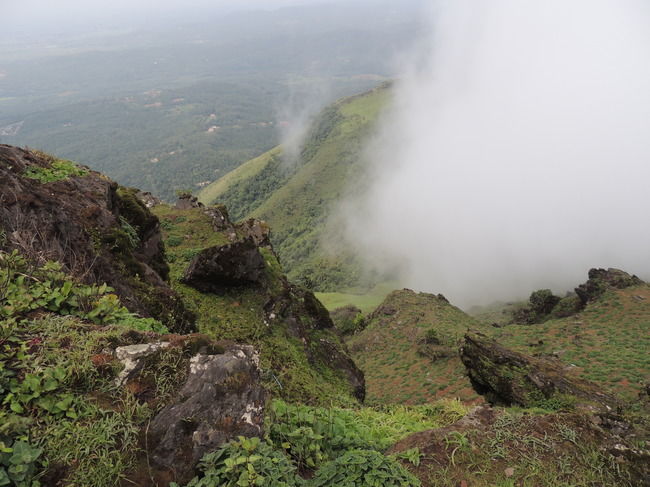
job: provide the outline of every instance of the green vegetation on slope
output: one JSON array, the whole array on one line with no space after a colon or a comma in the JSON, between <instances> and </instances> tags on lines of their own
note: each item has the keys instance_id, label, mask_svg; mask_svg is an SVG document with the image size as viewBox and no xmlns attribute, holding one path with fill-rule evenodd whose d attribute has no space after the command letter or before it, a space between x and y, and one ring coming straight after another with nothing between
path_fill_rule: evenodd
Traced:
<instances>
[{"instance_id":1,"label":"green vegetation on slope","mask_svg":"<svg viewBox=\"0 0 650 487\"><path fill-rule=\"evenodd\" d=\"M604 435L593 424L590 416L573 413L545 414L531 410L481 408L449 429L428 431L410 436L391 449L390 453L404 453L417 449L420 455L418 464L402 463L421 480L423 487L444 487L460 485L479 487L573 487L601 486L634 487L641 485L625 463L618 464L613 457L603 450Z\"/></svg>"},{"instance_id":2,"label":"green vegetation on slope","mask_svg":"<svg viewBox=\"0 0 650 487\"><path fill-rule=\"evenodd\" d=\"M245 183L246 180L253 178L260 174L271 162L272 158L281 156L281 149L277 147L257 157L246 162L228 173L200 191L199 196L201 201L205 203L209 203L218 201L222 195L230 189ZM243 217L247 212L243 210L244 205L237 205L233 207L229 207L231 212L238 211L232 215L235 219Z\"/></svg>"},{"instance_id":3,"label":"green vegetation on slope","mask_svg":"<svg viewBox=\"0 0 650 487\"><path fill-rule=\"evenodd\" d=\"M360 309L363 313L367 314L377 308L386 297L394 288L391 282L385 282L377 285L369 290L354 292L355 290L351 289L347 292L331 292L315 293L316 296L329 311L346 306L351 305Z\"/></svg>"},{"instance_id":4,"label":"green vegetation on slope","mask_svg":"<svg viewBox=\"0 0 650 487\"><path fill-rule=\"evenodd\" d=\"M631 401L636 398L650 378L650 359L646 351L650 348L650 285L645 284L620 290L609 290L597 300L589 303L582 312L566 317L528 325L508 323L521 304L508 304L484 308L473 318L433 295L406 291L397 291L390 294L377 310L367 317L365 329L346 339L354 360L365 373L367 384L367 398L369 402L392 403L397 402L420 403L438 397L459 397L466 401L477 398L465 375L464 368L456 357L457 341L468 328L478 330L507 347L526 354L556 357L572 369L572 373L596 383L605 391Z\"/></svg>"},{"instance_id":5,"label":"green vegetation on slope","mask_svg":"<svg viewBox=\"0 0 650 487\"><path fill-rule=\"evenodd\" d=\"M290 333L288 323L279 319L270 324L264 312L265 307L275 294L284 293L282 270L276 257L269 249L259 248L267 264L263 288L243 287L228 289L222 294L203 293L179 281L191 261L203 248L231 243L231 238L240 238L241 234L232 235L215 230L202 208L178 210L166 205L159 205L152 210L160 219L167 247L167 254L170 265L170 278L173 288L182 296L187 307L196 313L198 331L221 340L225 339L255 345L260 352L262 370L266 371L265 380L268 388L285 399L317 404L328 404L333 403L351 404L355 402L351 397L348 383L344 377L318 359L321 339L342 347L340 339L331 331L312 329L309 334L308 346L299 338ZM302 320L308 325L311 318L303 316Z\"/></svg>"},{"instance_id":6,"label":"green vegetation on slope","mask_svg":"<svg viewBox=\"0 0 650 487\"><path fill-rule=\"evenodd\" d=\"M190 482L186 487L237 486L249 486L258 485L315 487L336 485L354 487L375 485L400 487L419 486L420 482L396 461L403 456L385 456L381 453L398 441L415 432L449 425L466 414L467 409L456 401L439 401L430 405L411 407L398 406L381 410L368 408L355 409L323 408L289 404L275 399L269 406L266 420L267 432L264 439L255 438L235 440L216 451L205 455L200 466L202 473Z\"/></svg>"},{"instance_id":7,"label":"green vegetation on slope","mask_svg":"<svg viewBox=\"0 0 650 487\"><path fill-rule=\"evenodd\" d=\"M642 285L620 290L611 290L596 301L588 304L584 311L566 318L549 320L543 323L526 326L514 324L495 330L494 338L505 346L524 353L556 356L565 363L575 365L575 373L584 378L600 384L604 391L618 394L627 399L634 399L650 377L650 357L648 353L650 346L650 285Z\"/></svg>"},{"instance_id":8,"label":"green vegetation on slope","mask_svg":"<svg viewBox=\"0 0 650 487\"><path fill-rule=\"evenodd\" d=\"M61 271L60 263L50 262L41 267L34 267L15 251L10 254L0 253L0 397L0 484L27 487L58 484L94 487L115 486L135 464L139 430L154 411L146 405L139 404L128 391L116 387L113 372L117 371L111 357L102 351L114 344L129 344L138 333L130 330L166 332L165 328L156 320L139 318L126 310L107 286L88 286L79 283Z\"/></svg>"},{"instance_id":9,"label":"green vegetation on slope","mask_svg":"<svg viewBox=\"0 0 650 487\"><path fill-rule=\"evenodd\" d=\"M283 161L279 149L245 164L226 177L201 191L198 197L205 203L219 202L225 204L235 218L256 217L268 222L273 230L272 241L290 280L320 291L334 291L357 285L365 278L353 255L343 249L337 249L336 254L327 251L324 239L338 240L327 233L336 229L328 228L328 222L337 202L348 192L356 189L362 177L362 149L390 95L388 87L384 86L367 93L342 100L324 110L316 121L304 144L298 162Z\"/></svg>"},{"instance_id":10,"label":"green vegetation on slope","mask_svg":"<svg viewBox=\"0 0 650 487\"><path fill-rule=\"evenodd\" d=\"M439 296L406 290L392 292L369 318L365 329L349 338L348 343L354 360L365 373L368 403L391 404L421 404L443 397L458 397L467 402L478 398L457 355L458 342L468 328L489 329Z\"/></svg>"}]
</instances>

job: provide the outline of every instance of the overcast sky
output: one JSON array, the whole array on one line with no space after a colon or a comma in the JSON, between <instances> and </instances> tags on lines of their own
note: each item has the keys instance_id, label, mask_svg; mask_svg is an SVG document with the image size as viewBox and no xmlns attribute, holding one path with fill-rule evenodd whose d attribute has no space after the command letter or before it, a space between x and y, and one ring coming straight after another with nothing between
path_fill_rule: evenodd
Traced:
<instances>
[{"instance_id":1,"label":"overcast sky","mask_svg":"<svg viewBox=\"0 0 650 487\"><path fill-rule=\"evenodd\" d=\"M398 9L411 10L427 4L429 0L317 0L0 0L0 16L3 22L0 31L0 42L21 45L27 40L32 44L47 44L51 42L113 32L117 32L166 29L170 26L209 21L217 17L238 11L265 10L270 11L292 6L331 5L334 10L339 3L341 9L353 6L366 6L376 9L375 13ZM340 20L345 21L345 14Z\"/></svg>"},{"instance_id":2,"label":"overcast sky","mask_svg":"<svg viewBox=\"0 0 650 487\"><path fill-rule=\"evenodd\" d=\"M98 28L129 28L145 26L163 21L179 22L200 20L205 18L206 13L215 14L232 12L238 10L263 9L274 9L296 5L327 3L331 0L55 0L0 0L0 16L3 20L3 28L0 37L6 39L8 35L32 36L42 29L44 34L55 33L60 34L68 32L73 35Z\"/></svg>"}]
</instances>

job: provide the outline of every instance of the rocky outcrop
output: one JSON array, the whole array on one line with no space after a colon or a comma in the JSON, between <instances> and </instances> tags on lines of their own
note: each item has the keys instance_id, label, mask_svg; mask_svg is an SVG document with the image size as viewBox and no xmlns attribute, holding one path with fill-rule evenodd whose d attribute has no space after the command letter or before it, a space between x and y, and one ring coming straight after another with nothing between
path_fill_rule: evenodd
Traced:
<instances>
[{"instance_id":1,"label":"rocky outcrop","mask_svg":"<svg viewBox=\"0 0 650 487\"><path fill-rule=\"evenodd\" d=\"M0 248L7 250L16 249L37 265L49 260L59 261L67 272L86 283L108 283L128 309L143 316L157 318L174 331L183 332L193 330L193 317L185 308L180 299L167 283L169 269L165 260L165 254L158 220L137 197L137 190L119 187L114 181L86 168L79 168L66 161L59 161L49 155L0 144ZM65 167L74 169L69 174L65 174ZM34 174L47 177L37 179Z\"/></svg>"},{"instance_id":2,"label":"rocky outcrop","mask_svg":"<svg viewBox=\"0 0 650 487\"><path fill-rule=\"evenodd\" d=\"M563 298L553 295L550 289L541 289L532 293L527 304L514 312L512 316L512 323L525 324L531 324L540 323L553 318L561 318L570 316L582 311L589 302L597 301L607 290L622 289L643 284L642 280L619 269L600 269L592 268L589 272L587 281L575 288L575 293L569 293Z\"/></svg>"},{"instance_id":3,"label":"rocky outcrop","mask_svg":"<svg viewBox=\"0 0 650 487\"><path fill-rule=\"evenodd\" d=\"M323 371L342 379L341 385L362 402L365 397L365 381L363 372L356 366L350 357L345 346L334 331L334 326L328 311L312 292L291 284L283 274L269 240L270 232L267 226L262 222L252 219L236 224L230 222L227 211L221 205L190 210L195 212L199 211L208 218L213 229L227 238L231 243L210 247L202 251L194 257L184 272L182 282L204 293L232 296L237 288L248 291L260 298L254 306L261 304L262 326L271 334L283 335L303 352L309 367L318 372ZM264 343L263 336L259 342Z\"/></svg>"},{"instance_id":4,"label":"rocky outcrop","mask_svg":"<svg viewBox=\"0 0 650 487\"><path fill-rule=\"evenodd\" d=\"M566 406L577 407L608 415L617 413L621 408L620 402L613 397L602 392L599 386L593 383L570 376L563 364L558 362L529 356L507 349L484 335L477 333L467 333L460 349L460 357L477 392L485 395L487 399L494 403L530 407L538 406L556 408Z\"/></svg>"},{"instance_id":5,"label":"rocky outcrop","mask_svg":"<svg viewBox=\"0 0 650 487\"><path fill-rule=\"evenodd\" d=\"M606 270L593 268L588 272L588 280L576 288L575 291L583 305L597 299L601 296L609 289L622 289L643 284L644 282L635 275L631 275L619 269L610 268Z\"/></svg>"},{"instance_id":6,"label":"rocky outcrop","mask_svg":"<svg viewBox=\"0 0 650 487\"><path fill-rule=\"evenodd\" d=\"M203 250L194 258L186 270L182 279L183 282L203 292L221 293L230 287L241 286L260 285L265 273L266 264L257 246L251 238L225 245L212 247Z\"/></svg>"},{"instance_id":7,"label":"rocky outcrop","mask_svg":"<svg viewBox=\"0 0 650 487\"><path fill-rule=\"evenodd\" d=\"M170 342L156 342L152 343L147 343L128 345L116 348L115 353L115 357L121 362L124 367L116 379L116 385L121 386L128 382L136 374L141 370L144 364L144 359L154 354L160 350L170 346Z\"/></svg>"},{"instance_id":8,"label":"rocky outcrop","mask_svg":"<svg viewBox=\"0 0 650 487\"><path fill-rule=\"evenodd\" d=\"M263 247L272 248L270 239L271 233L269 226L265 222L252 218L242 222L237 225L237 229L243 234L245 238L251 238L257 246Z\"/></svg>"},{"instance_id":9,"label":"rocky outcrop","mask_svg":"<svg viewBox=\"0 0 650 487\"><path fill-rule=\"evenodd\" d=\"M213 451L231 439L240 436L258 436L262 434L266 393L260 383L259 356L252 346L237 345L219 354L198 353L189 360L189 371L186 381L172 402L162 409L151 422L148 433L148 443L152 445L151 460L157 470L173 472L173 476L177 482L187 482L193 475L195 466L204 454Z\"/></svg>"},{"instance_id":10,"label":"rocky outcrop","mask_svg":"<svg viewBox=\"0 0 650 487\"><path fill-rule=\"evenodd\" d=\"M324 366L345 375L355 397L361 402L365 399L365 375L356 365L349 355L345 346L333 332L334 325L327 310L312 292L292 285L283 279L283 291L270 297L264 307L267 322L272 325L280 321L287 325L287 332L305 344L305 352L310 363L314 366ZM331 332L326 335L318 331L324 331ZM317 333L320 337L316 341Z\"/></svg>"},{"instance_id":11,"label":"rocky outcrop","mask_svg":"<svg viewBox=\"0 0 650 487\"><path fill-rule=\"evenodd\" d=\"M200 208L204 206L203 203L199 202L197 198L190 193L184 193L180 194L174 208L178 209L185 210L193 208Z\"/></svg>"},{"instance_id":12,"label":"rocky outcrop","mask_svg":"<svg viewBox=\"0 0 650 487\"><path fill-rule=\"evenodd\" d=\"M139 200L148 208L152 208L162 203L162 201L151 193L149 192L138 191L136 195Z\"/></svg>"}]
</instances>

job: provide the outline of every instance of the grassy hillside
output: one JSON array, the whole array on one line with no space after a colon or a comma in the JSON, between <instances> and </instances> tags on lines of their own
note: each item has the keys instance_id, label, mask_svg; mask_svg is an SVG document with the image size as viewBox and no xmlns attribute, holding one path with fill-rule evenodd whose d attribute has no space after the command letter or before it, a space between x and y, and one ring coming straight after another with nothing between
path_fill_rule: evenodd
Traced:
<instances>
[{"instance_id":1,"label":"grassy hillside","mask_svg":"<svg viewBox=\"0 0 650 487\"><path fill-rule=\"evenodd\" d=\"M171 283L197 317L200 334L170 334L162 322L130 313L109 286L80 282L55 261L36 265L8 246L13 234L0 233L0 464L0 485L53 485L87 487L171 486L237 485L336 486L437 487L468 484L479 487L640 486L648 476L648 394L641 394L650 373L650 286L638 282L625 289L598 287L590 270L590 298L581 313L532 325L509 324L497 327L467 315L440 296L404 290L392 292L366 320L366 327L347 340L357 361L366 371L369 404L363 406L352 398L354 383L348 373L358 372L314 295L289 284L268 241L269 228L261 222L229 223L224 207L204 208L184 197L176 207L158 205L150 243L164 240ZM458 347L467 327L498 338L504 345L532 354L557 356L561 364L551 369L569 382L574 374L594 380L594 393L614 392L631 401L610 416L609 410L583 409L579 394L562 395L564 401L505 408L464 404L481 400L471 387L458 355ZM202 289L186 268L198 253L201 271L217 263L203 260L205 247L218 246L220 254L238 243L254 241L259 276L248 282L220 280L248 266L231 253L208 278L219 290ZM499 347L495 358L478 354L473 367L506 363L490 377L506 390L526 375L540 389L549 375L528 367L533 358L520 356L520 363L504 360L514 354ZM23 173L51 192L60 191L70 200L83 193L68 190L75 177L90 182L90 175L61 174L61 165ZM385 290L378 286L371 294L327 293L328 305L357 303L367 308ZM202 461L190 456L204 425L211 434L230 434L201 453ZM262 384L272 399L263 403L238 402ZM129 242L140 235L124 210L119 228ZM182 455L171 471L158 454L167 449L168 444ZM235 438L238 425L251 424L254 415L264 429ZM254 369L249 373L233 366L248 353ZM126 211L123 198L136 192L121 187L116 193ZM253 343L259 355L233 342ZM462 354L465 364L469 352L466 338ZM503 316L496 307L484 317ZM112 238L109 249L123 252ZM222 369L208 369L211 363L222 362ZM139 210L152 219L143 205Z\"/></svg>"},{"instance_id":2,"label":"grassy hillside","mask_svg":"<svg viewBox=\"0 0 650 487\"><path fill-rule=\"evenodd\" d=\"M404 290L392 292L369 317L367 328L349 339L348 345L355 361L366 375L367 399L368 403L393 404L415 404L426 403L442 397L458 397L466 401L478 399L465 373L465 369L458 357L457 344L469 327L489 331L487 327L449 303L442 297L430 294Z\"/></svg>"},{"instance_id":3,"label":"grassy hillside","mask_svg":"<svg viewBox=\"0 0 650 487\"><path fill-rule=\"evenodd\" d=\"M525 354L552 357L566 365L571 374L598 384L603 391L631 401L636 399L650 379L650 358L646 352L650 347L650 285L645 284L624 289L611 289L579 313L563 318L530 325L511 323L512 311L523 305L503 304L504 314L496 307L473 317L432 294L395 291L367 318L368 325L364 330L349 338L347 342L354 359L366 375L368 401L372 403L420 403L443 397L458 397L465 401L476 399L456 352L458 340L470 327L492 337L505 346ZM355 300L346 300L343 294L341 304L354 304Z\"/></svg>"},{"instance_id":4,"label":"grassy hillside","mask_svg":"<svg viewBox=\"0 0 650 487\"><path fill-rule=\"evenodd\" d=\"M198 196L205 203L219 202L226 205L234 218L256 217L267 221L273 229L273 242L290 279L322 291L336 291L359 283L362 277L352 255L338 251L336 257L327 254L323 244L329 217L335 204L349 191L353 191L361 176L362 167L360 163L364 142L373 129L381 111L388 103L390 91L386 85L364 94L341 100L322 112L305 142L298 161L291 163L284 161L279 148L250 161L201 191Z\"/></svg>"},{"instance_id":5,"label":"grassy hillside","mask_svg":"<svg viewBox=\"0 0 650 487\"><path fill-rule=\"evenodd\" d=\"M494 338L506 346L528 354L552 355L574 368L574 372L584 378L600 384L606 392L615 393L628 400L636 398L639 392L650 379L650 286L645 284L625 289L609 291L597 301L590 304L581 313L565 318L532 325L522 325L512 324L495 330Z\"/></svg>"}]
</instances>

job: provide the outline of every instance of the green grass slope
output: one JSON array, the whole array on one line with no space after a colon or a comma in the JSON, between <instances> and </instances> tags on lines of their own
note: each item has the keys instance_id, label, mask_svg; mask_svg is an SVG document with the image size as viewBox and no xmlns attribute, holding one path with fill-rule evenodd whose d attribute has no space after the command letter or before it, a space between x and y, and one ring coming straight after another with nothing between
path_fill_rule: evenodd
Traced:
<instances>
[{"instance_id":1,"label":"green grass slope","mask_svg":"<svg viewBox=\"0 0 650 487\"><path fill-rule=\"evenodd\" d=\"M267 221L273 229L273 244L291 280L321 291L333 291L358 284L362 278L353 256L346 252L333 256L324 249L323 241L328 221L334 206L361 178L361 155L364 144L375 125L381 111L387 104L391 94L387 85L364 94L341 100L324 110L318 118L305 142L298 161L293 163L283 161L279 147L247 163L201 191L197 197L207 205L216 202L225 204L234 218L256 217Z\"/></svg>"},{"instance_id":2,"label":"green grass slope","mask_svg":"<svg viewBox=\"0 0 650 487\"><path fill-rule=\"evenodd\" d=\"M609 291L595 302L589 304L584 311L566 318L550 320L540 324L528 325L511 324L495 330L494 338L505 346L524 353L555 356L568 365L581 377L599 383L605 392L614 393L628 400L635 399L645 384L650 381L650 291L650 285L644 284L626 289Z\"/></svg>"},{"instance_id":3,"label":"green grass slope","mask_svg":"<svg viewBox=\"0 0 650 487\"><path fill-rule=\"evenodd\" d=\"M613 394L632 402L650 381L650 357L647 352L650 348L650 285L644 284L625 289L611 289L579 313L563 318L530 325L506 324L497 307L473 317L434 295L409 291L395 291L367 318L368 324L364 330L349 338L347 342L353 358L366 375L367 399L370 403L420 403L443 397L458 397L466 401L476 398L457 355L458 341L469 327L493 338L506 347L529 355L553 357L562 362L571 373L598 384L605 393ZM507 312L518 306L503 305Z\"/></svg>"},{"instance_id":4,"label":"green grass slope","mask_svg":"<svg viewBox=\"0 0 650 487\"><path fill-rule=\"evenodd\" d=\"M478 398L471 386L457 352L458 342L469 327L489 332L489 328L447 302L444 297L423 293L416 293L407 289L392 292L368 318L368 325L364 330L350 338L348 343L353 359L365 373L368 403L395 404L418 404L430 402L442 397L457 397L465 401L471 401Z\"/></svg>"}]
</instances>

